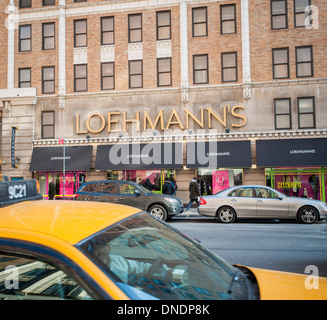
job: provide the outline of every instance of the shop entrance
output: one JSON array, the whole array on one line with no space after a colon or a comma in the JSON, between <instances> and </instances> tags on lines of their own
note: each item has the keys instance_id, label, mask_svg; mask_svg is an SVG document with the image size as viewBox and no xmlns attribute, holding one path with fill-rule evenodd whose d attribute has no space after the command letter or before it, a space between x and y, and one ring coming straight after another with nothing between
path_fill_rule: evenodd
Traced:
<instances>
[{"instance_id":1,"label":"shop entrance","mask_svg":"<svg viewBox=\"0 0 327 320\"><path fill-rule=\"evenodd\" d=\"M266 168L266 184L288 196L301 197L319 200L326 202L327 171L327 168L323 167L316 167L312 168Z\"/></svg>"},{"instance_id":2,"label":"shop entrance","mask_svg":"<svg viewBox=\"0 0 327 320\"><path fill-rule=\"evenodd\" d=\"M44 199L48 199L48 192L49 184L51 180L55 183L56 190L55 199L63 199L63 183L64 181L62 172L38 172L37 177L38 182L39 180L40 187L40 191ZM73 199L73 197L80 185L85 182L86 172L82 171L76 172L65 172L65 199Z\"/></svg>"}]
</instances>

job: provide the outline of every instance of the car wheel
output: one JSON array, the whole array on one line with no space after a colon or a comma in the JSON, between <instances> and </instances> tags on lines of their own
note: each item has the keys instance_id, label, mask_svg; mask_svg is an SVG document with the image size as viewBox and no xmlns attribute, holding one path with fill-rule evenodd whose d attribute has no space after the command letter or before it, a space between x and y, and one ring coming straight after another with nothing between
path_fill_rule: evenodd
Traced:
<instances>
[{"instance_id":1,"label":"car wheel","mask_svg":"<svg viewBox=\"0 0 327 320\"><path fill-rule=\"evenodd\" d=\"M157 218L161 220L162 220L166 221L168 218L167 210L161 205L154 205L150 207L149 212L149 213L153 215Z\"/></svg>"},{"instance_id":2,"label":"car wheel","mask_svg":"<svg viewBox=\"0 0 327 320\"><path fill-rule=\"evenodd\" d=\"M220 222L226 223L230 223L234 222L236 218L236 214L235 210L229 207L223 207L219 209L218 214L218 218Z\"/></svg>"},{"instance_id":3,"label":"car wheel","mask_svg":"<svg viewBox=\"0 0 327 320\"><path fill-rule=\"evenodd\" d=\"M310 224L315 223L318 219L318 213L316 209L308 206L306 207L301 208L298 214L298 218L300 222L306 224Z\"/></svg>"}]
</instances>

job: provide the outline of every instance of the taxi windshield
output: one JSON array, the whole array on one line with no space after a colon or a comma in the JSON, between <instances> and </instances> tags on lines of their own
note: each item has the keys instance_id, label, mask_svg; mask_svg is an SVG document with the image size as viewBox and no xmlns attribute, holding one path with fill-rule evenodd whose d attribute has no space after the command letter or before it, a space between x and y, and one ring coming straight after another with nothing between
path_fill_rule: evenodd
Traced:
<instances>
[{"instance_id":1,"label":"taxi windshield","mask_svg":"<svg viewBox=\"0 0 327 320\"><path fill-rule=\"evenodd\" d=\"M235 286L234 280L236 269L209 252L199 244L163 222L152 217L146 213L141 213L112 226L76 245L105 272L120 288L130 299L167 299L171 300L234 299L248 299L248 293L245 278L238 281Z\"/></svg>"}]
</instances>

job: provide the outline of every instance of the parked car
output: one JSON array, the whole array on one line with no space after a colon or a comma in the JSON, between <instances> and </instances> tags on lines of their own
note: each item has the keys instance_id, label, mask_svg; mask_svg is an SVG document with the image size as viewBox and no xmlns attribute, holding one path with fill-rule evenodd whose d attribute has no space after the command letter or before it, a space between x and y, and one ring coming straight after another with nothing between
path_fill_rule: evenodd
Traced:
<instances>
[{"instance_id":1,"label":"parked car","mask_svg":"<svg viewBox=\"0 0 327 320\"><path fill-rule=\"evenodd\" d=\"M218 218L220 222L227 223L233 222L238 218L258 218L281 219L295 219L302 223L309 224L314 223L319 220L326 219L327 215L327 206L324 202L305 198L291 197L286 196L276 190L266 186L248 185L243 185L228 188L213 195L200 197L200 205L198 209L199 214L205 216L210 216Z\"/></svg>"},{"instance_id":2,"label":"parked car","mask_svg":"<svg viewBox=\"0 0 327 320\"><path fill-rule=\"evenodd\" d=\"M84 183L77 191L74 196L74 200L81 200L94 201L107 202L127 205L141 209L146 211L158 218L165 221L171 217L184 211L182 201L177 197L168 195L153 193L144 187L133 182L120 180L119 181L109 180L104 180L102 181L93 181Z\"/></svg>"}]
</instances>

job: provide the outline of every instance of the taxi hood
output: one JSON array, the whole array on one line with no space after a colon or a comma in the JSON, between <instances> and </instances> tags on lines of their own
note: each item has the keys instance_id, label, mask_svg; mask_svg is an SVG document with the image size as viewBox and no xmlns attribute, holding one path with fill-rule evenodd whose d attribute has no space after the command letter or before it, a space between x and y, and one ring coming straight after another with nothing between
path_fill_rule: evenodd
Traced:
<instances>
[{"instance_id":1,"label":"taxi hood","mask_svg":"<svg viewBox=\"0 0 327 320\"><path fill-rule=\"evenodd\" d=\"M316 277L311 274L300 274L285 272L261 269L257 268L245 267L252 272L256 279L258 284L261 300L327 300L327 278L323 277Z\"/></svg>"}]
</instances>

